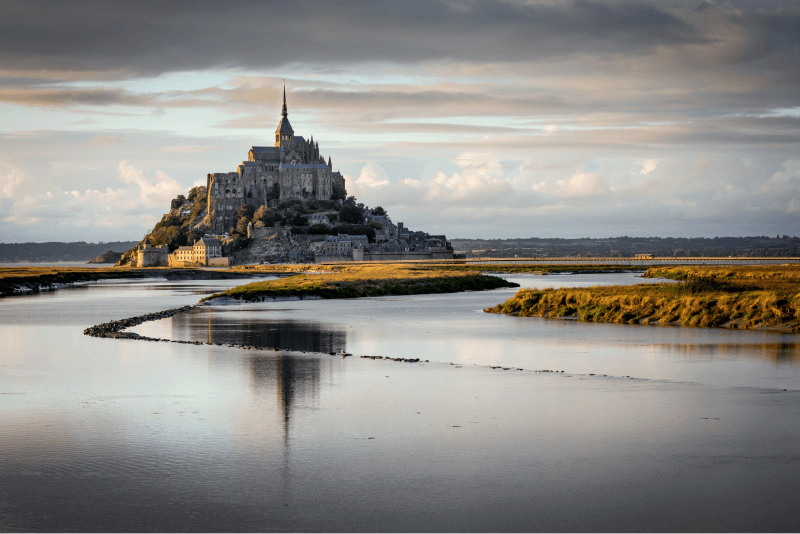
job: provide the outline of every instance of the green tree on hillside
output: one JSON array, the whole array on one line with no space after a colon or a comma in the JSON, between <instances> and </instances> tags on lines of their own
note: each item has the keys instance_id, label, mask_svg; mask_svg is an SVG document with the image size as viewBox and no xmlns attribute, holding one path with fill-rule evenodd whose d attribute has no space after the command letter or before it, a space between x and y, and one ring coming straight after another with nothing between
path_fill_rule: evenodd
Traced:
<instances>
[{"instance_id":1,"label":"green tree on hillside","mask_svg":"<svg viewBox=\"0 0 800 534\"><path fill-rule=\"evenodd\" d=\"M354 205L347 203L342 206L339 212L338 216L339 220L345 223L356 224L361 224L363 221L363 213L361 209Z\"/></svg>"}]
</instances>

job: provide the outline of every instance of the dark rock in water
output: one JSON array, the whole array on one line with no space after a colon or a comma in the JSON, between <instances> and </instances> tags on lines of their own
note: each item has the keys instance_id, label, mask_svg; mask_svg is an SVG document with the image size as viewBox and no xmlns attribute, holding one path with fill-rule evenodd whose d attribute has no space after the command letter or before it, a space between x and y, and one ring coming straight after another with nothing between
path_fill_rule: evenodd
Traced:
<instances>
[{"instance_id":1,"label":"dark rock in water","mask_svg":"<svg viewBox=\"0 0 800 534\"><path fill-rule=\"evenodd\" d=\"M87 262L89 264L101 264L110 263L115 264L120 261L122 257L122 253L114 252L110 250L92 259Z\"/></svg>"}]
</instances>

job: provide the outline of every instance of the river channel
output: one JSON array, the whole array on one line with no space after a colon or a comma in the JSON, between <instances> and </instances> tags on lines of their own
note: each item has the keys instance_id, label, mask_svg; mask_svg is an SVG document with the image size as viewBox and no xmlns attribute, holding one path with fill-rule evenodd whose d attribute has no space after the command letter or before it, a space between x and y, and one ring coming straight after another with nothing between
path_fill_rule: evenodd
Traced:
<instances>
[{"instance_id":1,"label":"river channel","mask_svg":"<svg viewBox=\"0 0 800 534\"><path fill-rule=\"evenodd\" d=\"M130 331L153 337L223 344L195 345L84 337L84 327L198 302L203 295L248 281L111 281L0 301L0 531L799 531L796 501L800 486L800 336L716 329L597 324L485 314L481 311L510 297L515 290L343 300L309 300L197 307L189 313L136 326ZM594 275L507 276L527 288L641 283L634 273ZM419 363L366 359L360 355L421 359ZM248 351L228 344L294 349ZM331 356L344 350L354 357Z\"/></svg>"}]
</instances>

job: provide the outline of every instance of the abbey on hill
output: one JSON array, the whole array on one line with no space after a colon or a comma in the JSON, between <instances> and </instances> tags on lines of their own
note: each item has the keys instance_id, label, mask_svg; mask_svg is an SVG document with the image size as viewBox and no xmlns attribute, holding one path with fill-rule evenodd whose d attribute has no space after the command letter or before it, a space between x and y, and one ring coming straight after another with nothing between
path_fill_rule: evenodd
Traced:
<instances>
[{"instance_id":1,"label":"abbey on hill","mask_svg":"<svg viewBox=\"0 0 800 534\"><path fill-rule=\"evenodd\" d=\"M275 143L272 147L253 146L248 153L248 159L240 164L235 172L207 174L206 186L192 186L187 196L179 195L171 202L170 208L137 247L126 252L116 265L167 266L180 267L272 262L385 261L452 259L455 253L445 236L410 230L401 222L394 224L385 209L378 205L373 209L346 195L345 180L341 174L333 171L330 156L326 163L316 142L296 135L288 119L286 92L284 87L282 116L275 132Z\"/></svg>"},{"instance_id":2,"label":"abbey on hill","mask_svg":"<svg viewBox=\"0 0 800 534\"><path fill-rule=\"evenodd\" d=\"M333 171L330 156L326 163L320 152L318 143L296 135L288 119L285 88L284 87L282 117L275 132L275 143L272 147L254 146L249 150L247 161L243 161L235 172L207 174L208 223L214 233L222 233L229 229L234 221L238 208L246 203L256 208L267 204L269 200L306 199L322 200L341 199L346 198L345 181L341 173Z\"/></svg>"}]
</instances>

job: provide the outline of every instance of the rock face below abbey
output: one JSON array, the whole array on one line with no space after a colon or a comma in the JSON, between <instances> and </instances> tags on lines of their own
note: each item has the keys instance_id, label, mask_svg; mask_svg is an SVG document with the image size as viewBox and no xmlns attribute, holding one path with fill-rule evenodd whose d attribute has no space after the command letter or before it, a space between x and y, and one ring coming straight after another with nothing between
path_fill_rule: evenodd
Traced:
<instances>
[{"instance_id":1,"label":"rock face below abbey","mask_svg":"<svg viewBox=\"0 0 800 534\"><path fill-rule=\"evenodd\" d=\"M289 199L314 200L344 199L346 195L345 181L341 173L333 171L330 156L326 162L320 154L319 146L311 137L308 141L301 136L296 136L288 119L285 88L284 87L282 116L275 133L275 143L272 147L254 146L249 150L247 161L243 161L234 172L207 174L208 223L214 233L222 233L228 230L234 222L238 208L246 203L256 208L268 204L270 200L280 201Z\"/></svg>"}]
</instances>

